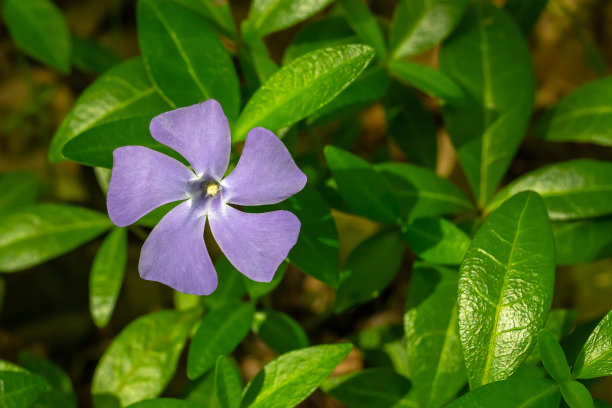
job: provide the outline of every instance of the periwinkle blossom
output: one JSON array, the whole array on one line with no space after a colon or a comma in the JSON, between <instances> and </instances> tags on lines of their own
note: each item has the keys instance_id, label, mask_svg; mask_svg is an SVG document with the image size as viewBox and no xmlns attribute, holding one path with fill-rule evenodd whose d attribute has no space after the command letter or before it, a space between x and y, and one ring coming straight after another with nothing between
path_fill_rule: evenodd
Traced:
<instances>
[{"instance_id":1,"label":"periwinkle blossom","mask_svg":"<svg viewBox=\"0 0 612 408\"><path fill-rule=\"evenodd\" d=\"M283 143L270 131L260 127L252 129L247 135L242 155L233 171L223 179L229 163L231 144L229 124L218 101L212 100L160 114L151 121L150 132L154 139L176 151L189 162L193 170L171 157L142 146L128 146L117 148L113 154L113 166L107 199L108 212L111 220L119 227L130 225L154 209L166 203L185 200L169 212L154 228L142 247L139 264L139 271L142 278L163 283L181 292L200 295L211 294L217 288L217 276L203 239L207 219L215 240L230 262L242 273L254 281L269 282L277 269L297 240L301 224L297 217L290 212L281 210L262 213L244 213L231 205L252 206L278 203L300 191L306 183L306 176L297 166Z\"/></svg>"}]
</instances>

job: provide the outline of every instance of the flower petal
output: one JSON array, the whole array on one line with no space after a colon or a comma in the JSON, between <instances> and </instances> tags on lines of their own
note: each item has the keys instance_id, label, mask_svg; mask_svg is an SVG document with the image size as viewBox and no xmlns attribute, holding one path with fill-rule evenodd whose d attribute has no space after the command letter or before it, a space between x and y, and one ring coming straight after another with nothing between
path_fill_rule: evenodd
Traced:
<instances>
[{"instance_id":1,"label":"flower petal","mask_svg":"<svg viewBox=\"0 0 612 408\"><path fill-rule=\"evenodd\" d=\"M147 280L158 281L184 293L199 295L207 295L213 292L217 286L217 276L203 239L206 217L197 214L192 208L193 202L190 200L179 205L172 210L158 223L149 236L142 247L139 264L139 271L142 278Z\"/></svg>"},{"instance_id":2,"label":"flower petal","mask_svg":"<svg viewBox=\"0 0 612 408\"><path fill-rule=\"evenodd\" d=\"M131 224L154 209L164 204L189 198L188 191L189 180L195 178L195 174L187 167L178 161L163 154L142 146L125 146L113 150L113 165L107 198L107 207L110 219L118 226L123 227Z\"/></svg>"},{"instance_id":3,"label":"flower petal","mask_svg":"<svg viewBox=\"0 0 612 408\"><path fill-rule=\"evenodd\" d=\"M195 172L200 176L204 176L219 180L224 174L228 166L231 148L231 136L228 121L219 103L215 100L210 99L201 103L163 113L152 119L150 126L150 132L154 139L180 153L192 166Z\"/></svg>"},{"instance_id":4,"label":"flower petal","mask_svg":"<svg viewBox=\"0 0 612 408\"><path fill-rule=\"evenodd\" d=\"M225 204L221 203L215 210L209 213L209 220L212 233L217 243L228 259L239 271L254 281L267 282L271 281L277 268L281 264L297 241L301 224L295 215L287 211L275 211L263 213L245 213Z\"/></svg>"},{"instance_id":5,"label":"flower petal","mask_svg":"<svg viewBox=\"0 0 612 408\"><path fill-rule=\"evenodd\" d=\"M269 130L262 128L254 128L248 133L241 158L233 171L221 183L227 191L224 196L227 202L239 205L260 205L277 203L299 192L306 185L306 175L298 168L289 152L280 139Z\"/></svg>"}]
</instances>

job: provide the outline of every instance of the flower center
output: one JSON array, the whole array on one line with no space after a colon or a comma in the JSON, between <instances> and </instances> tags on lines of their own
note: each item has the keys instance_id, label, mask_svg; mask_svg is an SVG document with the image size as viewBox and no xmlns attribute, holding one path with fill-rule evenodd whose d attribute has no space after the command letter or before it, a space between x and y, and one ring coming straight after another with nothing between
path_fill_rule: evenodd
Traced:
<instances>
[{"instance_id":1,"label":"flower center","mask_svg":"<svg viewBox=\"0 0 612 408\"><path fill-rule=\"evenodd\" d=\"M221 189L220 185L216 182L212 181L207 181L204 185L203 191L204 190L207 196L213 196L217 195L220 191Z\"/></svg>"}]
</instances>

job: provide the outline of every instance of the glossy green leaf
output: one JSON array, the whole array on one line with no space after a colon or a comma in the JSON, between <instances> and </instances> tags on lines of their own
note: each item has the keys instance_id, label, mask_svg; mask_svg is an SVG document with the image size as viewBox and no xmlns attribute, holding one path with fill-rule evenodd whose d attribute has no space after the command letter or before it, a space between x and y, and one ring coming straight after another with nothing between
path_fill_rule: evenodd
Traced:
<instances>
[{"instance_id":1,"label":"glossy green leaf","mask_svg":"<svg viewBox=\"0 0 612 408\"><path fill-rule=\"evenodd\" d=\"M347 343L339 343L314 346L307 348L290 352L282 355L265 366L255 378L247 385L241 407L260 408L284 408L296 406L316 389L331 373L334 369L348 354L352 350L352 345Z\"/></svg>"},{"instance_id":2,"label":"glossy green leaf","mask_svg":"<svg viewBox=\"0 0 612 408\"><path fill-rule=\"evenodd\" d=\"M518 0L507 0L504 6L505 11L512 17L525 35L529 34L548 2L548 0L532 0L528 1Z\"/></svg>"},{"instance_id":3,"label":"glossy green leaf","mask_svg":"<svg viewBox=\"0 0 612 408\"><path fill-rule=\"evenodd\" d=\"M410 405L404 405L400 402L410 388L410 381L389 368L372 368L345 375L335 380L333 387L326 387L325 391L348 407L355 408L400 408L405 406L410 407Z\"/></svg>"},{"instance_id":4,"label":"glossy green leaf","mask_svg":"<svg viewBox=\"0 0 612 408\"><path fill-rule=\"evenodd\" d=\"M31 406L36 401L39 396L47 387L45 380L37 375L26 372L16 371L0 371L0 405L4 408L22 408Z\"/></svg>"},{"instance_id":5,"label":"glossy green leaf","mask_svg":"<svg viewBox=\"0 0 612 408\"><path fill-rule=\"evenodd\" d=\"M448 36L453 30L463 15L467 0L401 0L394 12L390 35L390 44L392 58L397 59L410 55L418 54L434 46Z\"/></svg>"},{"instance_id":6,"label":"glossy green leaf","mask_svg":"<svg viewBox=\"0 0 612 408\"><path fill-rule=\"evenodd\" d=\"M582 220L563 222L553 222L552 226L555 243L556 255L556 261L558 265L569 265L590 262L605 258L612 257L612 236L610 232L612 229L612 217Z\"/></svg>"},{"instance_id":7,"label":"glossy green leaf","mask_svg":"<svg viewBox=\"0 0 612 408\"><path fill-rule=\"evenodd\" d=\"M387 49L384 36L376 18L370 10L367 4L362 0L339 0L346 15L348 23L362 41L366 44L371 46L375 51L378 58L385 61L387 55Z\"/></svg>"},{"instance_id":8,"label":"glossy green leaf","mask_svg":"<svg viewBox=\"0 0 612 408\"><path fill-rule=\"evenodd\" d=\"M66 74L70 72L71 52L71 40L67 24L60 9L51 0L5 0L3 10L5 23L18 48L39 61Z\"/></svg>"},{"instance_id":9,"label":"glossy green leaf","mask_svg":"<svg viewBox=\"0 0 612 408\"><path fill-rule=\"evenodd\" d=\"M531 56L524 38L518 28L507 14L489 1L477 0L468 6L465 16L455 31L442 46L440 56L440 70L449 76L462 88L465 98L461 105L446 105L443 110L443 118L460 161L480 206L484 206L494 192L511 162L523 138L533 108L535 85Z\"/></svg>"},{"instance_id":10,"label":"glossy green leaf","mask_svg":"<svg viewBox=\"0 0 612 408\"><path fill-rule=\"evenodd\" d=\"M31 373L38 375L46 381L53 391L57 393L59 402L64 406L71 407L76 407L76 398L70 377L64 371L53 363L32 353L25 351L21 351L19 355L19 359L21 366Z\"/></svg>"},{"instance_id":11,"label":"glossy green leaf","mask_svg":"<svg viewBox=\"0 0 612 408\"><path fill-rule=\"evenodd\" d=\"M177 399L167 398L161 398L157 399L151 399L142 401L129 405L129 408L202 408L201 406L192 402Z\"/></svg>"},{"instance_id":12,"label":"glossy green leaf","mask_svg":"<svg viewBox=\"0 0 612 408\"><path fill-rule=\"evenodd\" d=\"M594 403L593 399L587 388L582 384L576 381L571 381L560 384L561 395L562 394L565 401L570 408L594 408Z\"/></svg>"},{"instance_id":13,"label":"glossy green leaf","mask_svg":"<svg viewBox=\"0 0 612 408\"><path fill-rule=\"evenodd\" d=\"M201 407L212 408L222 408L218 402L215 387L215 370L210 370L198 379L190 382L188 384L183 395L185 400L196 403Z\"/></svg>"},{"instance_id":14,"label":"glossy green leaf","mask_svg":"<svg viewBox=\"0 0 612 408\"><path fill-rule=\"evenodd\" d=\"M138 2L137 16L138 20L138 37L144 61L152 81L165 99L174 108L192 105L211 98L218 100L230 121L236 118L240 105L239 82L231 58L215 33L201 17L185 8L169 0L143 0Z\"/></svg>"},{"instance_id":15,"label":"glossy green leaf","mask_svg":"<svg viewBox=\"0 0 612 408\"><path fill-rule=\"evenodd\" d=\"M337 314L351 307L371 300L378 297L382 291L390 284L400 267L404 251L404 244L399 233L394 230L383 230L367 239L357 246L349 256L345 264L341 276L344 276L336 293L336 298L334 310Z\"/></svg>"},{"instance_id":16,"label":"glossy green leaf","mask_svg":"<svg viewBox=\"0 0 612 408\"><path fill-rule=\"evenodd\" d=\"M281 354L293 350L303 348L309 346L309 341L306 333L299 323L290 316L282 312L271 310L256 313L256 332L263 341L272 348Z\"/></svg>"},{"instance_id":17,"label":"glossy green leaf","mask_svg":"<svg viewBox=\"0 0 612 408\"><path fill-rule=\"evenodd\" d=\"M612 375L612 311L607 313L595 328L581 349L576 359L573 369L573 378L587 379Z\"/></svg>"},{"instance_id":18,"label":"glossy green leaf","mask_svg":"<svg viewBox=\"0 0 612 408\"><path fill-rule=\"evenodd\" d=\"M121 62L120 58L112 51L102 45L98 42L84 37L72 36L72 43L73 45L72 60L73 65L80 70L89 73L99 75Z\"/></svg>"},{"instance_id":19,"label":"glossy green leaf","mask_svg":"<svg viewBox=\"0 0 612 408\"><path fill-rule=\"evenodd\" d=\"M237 37L236 27L234 21L229 0L174 0L174 1L195 12L201 15L216 29L230 38L235 40Z\"/></svg>"},{"instance_id":20,"label":"glossy green leaf","mask_svg":"<svg viewBox=\"0 0 612 408\"><path fill-rule=\"evenodd\" d=\"M399 208L390 185L375 167L363 159L342 149L329 145L324 150L327 162L338 188L338 192L355 213L369 218L375 221L393 223L398 221L400 217Z\"/></svg>"},{"instance_id":21,"label":"glossy green leaf","mask_svg":"<svg viewBox=\"0 0 612 408\"><path fill-rule=\"evenodd\" d=\"M14 272L38 264L65 253L92 239L109 228L112 224L106 215L84 208L62 204L35 204L19 208L0 218L0 272Z\"/></svg>"},{"instance_id":22,"label":"glossy green leaf","mask_svg":"<svg viewBox=\"0 0 612 408\"><path fill-rule=\"evenodd\" d=\"M331 0L286 0L282 1L272 0L253 0L248 18L261 37L271 33L284 29L308 18L324 8L333 1Z\"/></svg>"},{"instance_id":23,"label":"glossy green leaf","mask_svg":"<svg viewBox=\"0 0 612 408\"><path fill-rule=\"evenodd\" d=\"M315 21L301 29L292 40L285 52L282 59L283 65L287 65L297 58L310 52L320 49L354 43L359 41L344 18L340 17L330 17Z\"/></svg>"},{"instance_id":24,"label":"glossy green leaf","mask_svg":"<svg viewBox=\"0 0 612 408\"><path fill-rule=\"evenodd\" d=\"M441 218L428 217L417 219L405 226L404 235L412 251L424 260L440 264L451 265L456 265L460 264L471 242L469 236L451 222Z\"/></svg>"},{"instance_id":25,"label":"glossy green leaf","mask_svg":"<svg viewBox=\"0 0 612 408\"><path fill-rule=\"evenodd\" d=\"M531 378L516 378L512 377L505 380L492 383L475 389L464 395L447 406L447 408L478 408L485 407L508 408L539 408L558 407L561 395L557 384L547 379Z\"/></svg>"},{"instance_id":26,"label":"glossy green leaf","mask_svg":"<svg viewBox=\"0 0 612 408\"><path fill-rule=\"evenodd\" d=\"M127 229L116 228L106 237L98 251L93 263L90 275L90 283L89 292L90 310L95 324L99 327L104 327L109 321L112 314L122 285L127 256Z\"/></svg>"},{"instance_id":27,"label":"glossy green leaf","mask_svg":"<svg viewBox=\"0 0 612 408\"><path fill-rule=\"evenodd\" d=\"M215 374L215 390L219 404L221 408L239 408L240 406L242 389L242 380L239 372L226 356L220 355L216 361Z\"/></svg>"},{"instance_id":28,"label":"glossy green leaf","mask_svg":"<svg viewBox=\"0 0 612 408\"><path fill-rule=\"evenodd\" d=\"M72 109L63 120L59 128L54 135L49 152L49 158L53 163L63 159L62 150L68 141L80 134L101 124L116 120L141 116L145 116L151 119L156 115L170 109L159 95L149 80L141 58L133 58L114 67L101 76L80 95Z\"/></svg>"},{"instance_id":29,"label":"glossy green leaf","mask_svg":"<svg viewBox=\"0 0 612 408\"><path fill-rule=\"evenodd\" d=\"M204 305L212 309L216 309L229 303L233 303L241 298L246 293L247 289L244 282L244 276L228 261L226 257L220 257L214 264L218 277L218 288L210 295L202 297L202 301Z\"/></svg>"},{"instance_id":30,"label":"glossy green leaf","mask_svg":"<svg viewBox=\"0 0 612 408\"><path fill-rule=\"evenodd\" d=\"M554 220L569 220L607 215L612 213L612 163L587 159L576 159L568 161L550 165L531 172L515 180L498 193L487 207L487 211L492 211L500 205L508 198L521 191L530 190L537 192L544 200L550 218Z\"/></svg>"},{"instance_id":31,"label":"glossy green leaf","mask_svg":"<svg viewBox=\"0 0 612 408\"><path fill-rule=\"evenodd\" d=\"M260 126L274 131L290 125L310 115L333 99L353 81L358 77L373 57L373 51L370 47L363 45L349 44L314 51L299 58L282 68L257 90L246 105L239 118L232 135L234 141L244 140L248 131L254 127Z\"/></svg>"},{"instance_id":32,"label":"glossy green leaf","mask_svg":"<svg viewBox=\"0 0 612 408\"><path fill-rule=\"evenodd\" d=\"M557 341L561 341L562 338L568 334L573 327L579 312L573 309L554 309L550 311L544 327L553 337ZM540 360L539 344L537 342L528 358L526 359L525 364L537 364Z\"/></svg>"},{"instance_id":33,"label":"glossy green leaf","mask_svg":"<svg viewBox=\"0 0 612 408\"><path fill-rule=\"evenodd\" d=\"M0 196L0 213L5 214L8 210L35 202L40 193L42 188L40 180L34 173L23 171L9 172L0 174L0 190L2 193Z\"/></svg>"},{"instance_id":34,"label":"glossy green leaf","mask_svg":"<svg viewBox=\"0 0 612 408\"><path fill-rule=\"evenodd\" d=\"M542 362L547 371L553 379L559 383L564 383L572 379L569 366L563 350L554 335L547 330L543 329L538 333L538 340L539 350Z\"/></svg>"},{"instance_id":35,"label":"glossy green leaf","mask_svg":"<svg viewBox=\"0 0 612 408\"><path fill-rule=\"evenodd\" d=\"M552 234L543 200L534 192L523 192L506 201L499 209L492 213L476 234L461 266L458 295L460 336L471 388L475 388L491 382L502 380L512 375L528 355L535 343L538 332L544 324L552 302L555 266Z\"/></svg>"},{"instance_id":36,"label":"glossy green leaf","mask_svg":"<svg viewBox=\"0 0 612 408\"><path fill-rule=\"evenodd\" d=\"M435 69L420 64L403 61L391 61L389 64L389 70L397 79L422 91L425 93L446 103L460 105L464 98L463 92L449 76Z\"/></svg>"},{"instance_id":37,"label":"glossy green leaf","mask_svg":"<svg viewBox=\"0 0 612 408\"><path fill-rule=\"evenodd\" d=\"M460 213L474 210L473 204L465 194L449 180L442 178L429 169L418 166L402 163L391 162L375 165L378 170L392 187L392 193L400 203L402 218L410 220L422 217L427 217Z\"/></svg>"},{"instance_id":38,"label":"glossy green leaf","mask_svg":"<svg viewBox=\"0 0 612 408\"><path fill-rule=\"evenodd\" d=\"M254 281L241 274L244 285L245 285L250 298L254 300L264 296L268 294L274 290L278 286L282 280L286 272L288 264L284 261L279 267L276 272L271 282L260 282Z\"/></svg>"},{"instance_id":39,"label":"glossy green leaf","mask_svg":"<svg viewBox=\"0 0 612 408\"><path fill-rule=\"evenodd\" d=\"M559 103L543 116L534 129L534 136L556 142L583 142L592 143L604 146L612 146L612 107L610 103L610 95L612 91L612 75L604 78L589 82L565 96Z\"/></svg>"},{"instance_id":40,"label":"glossy green leaf","mask_svg":"<svg viewBox=\"0 0 612 408\"><path fill-rule=\"evenodd\" d=\"M161 393L172 377L177 367L178 359L195 322L197 315L192 312L183 312L164 310L140 317L124 328L121 332L112 342L102 357L95 370L92 385L92 392L95 400L100 400L108 396L113 396L119 399L123 406L146 399L156 397Z\"/></svg>"},{"instance_id":41,"label":"glossy green leaf","mask_svg":"<svg viewBox=\"0 0 612 408\"><path fill-rule=\"evenodd\" d=\"M404 322L407 364L412 384L410 398L422 407L441 407L453 397L466 383L466 375L459 337L457 318L457 290L458 274L456 270L423 263L416 263L413 268L404 317Z\"/></svg>"},{"instance_id":42,"label":"glossy green leaf","mask_svg":"<svg viewBox=\"0 0 612 408\"><path fill-rule=\"evenodd\" d=\"M187 374L190 379L195 379L214 366L219 355L226 355L232 352L248 333L253 319L254 311L253 303L235 303L223 306L213 310L204 317L196 332L189 348L187 367Z\"/></svg>"}]
</instances>

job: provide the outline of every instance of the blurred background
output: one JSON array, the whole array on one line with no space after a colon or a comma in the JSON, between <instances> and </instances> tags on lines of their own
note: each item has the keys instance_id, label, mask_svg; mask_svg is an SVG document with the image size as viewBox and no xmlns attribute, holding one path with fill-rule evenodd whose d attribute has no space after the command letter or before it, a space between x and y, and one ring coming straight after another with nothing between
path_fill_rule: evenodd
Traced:
<instances>
[{"instance_id":1,"label":"blurred background","mask_svg":"<svg viewBox=\"0 0 612 408\"><path fill-rule=\"evenodd\" d=\"M47 149L53 133L78 96L99 74L119 61L139 54L135 17L136 0L55 0L67 19L71 32L75 37L73 70L69 75L62 75L35 62L16 49L4 25L0 26L0 172L26 170L35 171L46 184L43 200L76 203L105 212L105 200L91 168L68 162L51 165L47 159ZM82 407L90 403L90 383L95 365L110 341L124 326L138 316L159 309L173 307L172 291L164 286L139 279L137 265L142 240L130 234L128 261L124 285L111 323L105 329L97 329L91 320L88 303L89 270L100 238L66 255L20 273L3 275L0 317L0 358L16 361L19 350L29 350L55 361L70 374ZM579 85L612 72L612 0L550 0L529 39L537 81L535 117ZM297 319L307 331L313 344L347 338L358 329L386 326L401 327L406 289L410 277L409 258L393 284L376 300L340 316L332 315L333 289L290 267L282 283L266 301ZM612 308L612 259L558 270L553 308L576 308L579 312L579 324L596 319ZM547 143L527 137L507 176L508 180L545 164L580 157L612 160L612 149L588 144ZM359 113L360 129L353 150L373 160L407 160L386 135L385 109L375 104ZM341 263L353 248L378 228L372 221L335 211L334 216L340 237ZM442 125L436 101L421 95L429 109L435 112L439 130L438 173L452 179L467 190L467 185ZM245 377L248 381L275 354L254 337L243 344L236 354ZM284 50L301 27L303 23L265 38L272 56L279 64ZM370 8L383 20L389 21L397 0L370 1ZM592 387L593 395L612 403L612 379L608 378ZM165 395L179 395L187 381L183 362ZM337 370L347 372L362 367L364 356L354 352ZM304 402L303 406L339 406L319 391ZM249 1L232 1L231 7L238 22L248 14ZM332 123L314 131L327 142L342 124ZM415 58L421 63L437 66L437 49ZM334 11L332 7L305 23ZM235 46L229 40L223 39L229 49Z\"/></svg>"}]
</instances>

